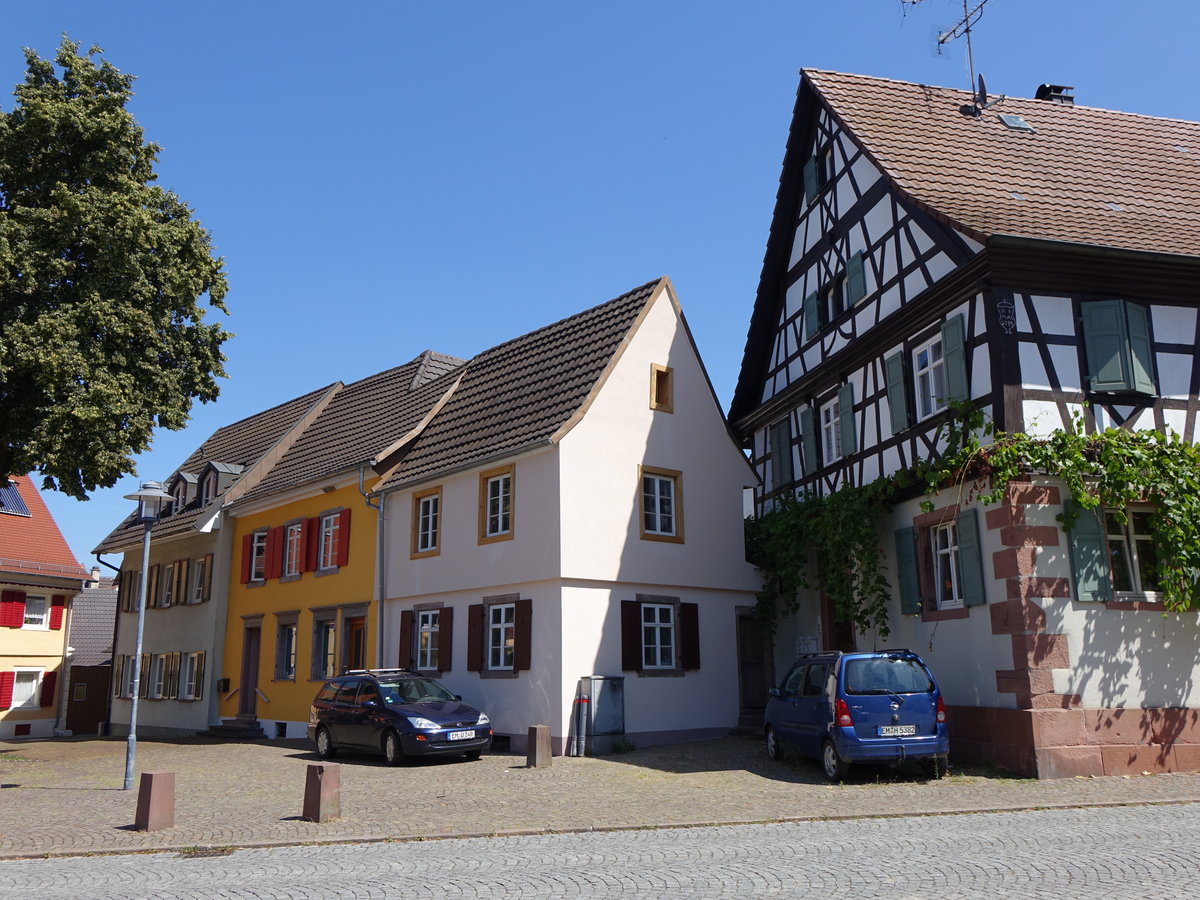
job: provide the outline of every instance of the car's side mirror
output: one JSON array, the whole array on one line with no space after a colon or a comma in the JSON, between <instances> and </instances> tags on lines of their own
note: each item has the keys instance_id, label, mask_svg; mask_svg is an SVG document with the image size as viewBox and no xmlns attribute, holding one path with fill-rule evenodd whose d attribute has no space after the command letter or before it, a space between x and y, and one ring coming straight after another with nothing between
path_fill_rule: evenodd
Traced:
<instances>
[{"instance_id":1,"label":"car's side mirror","mask_svg":"<svg viewBox=\"0 0 1200 900\"><path fill-rule=\"evenodd\" d=\"M781 695L780 689L777 687L772 687L769 691L770 696L778 699Z\"/></svg>"},{"instance_id":2,"label":"car's side mirror","mask_svg":"<svg viewBox=\"0 0 1200 900\"><path fill-rule=\"evenodd\" d=\"M462 697L463 696L455 694L457 695L454 695L454 699L457 701L462 701Z\"/></svg>"}]
</instances>

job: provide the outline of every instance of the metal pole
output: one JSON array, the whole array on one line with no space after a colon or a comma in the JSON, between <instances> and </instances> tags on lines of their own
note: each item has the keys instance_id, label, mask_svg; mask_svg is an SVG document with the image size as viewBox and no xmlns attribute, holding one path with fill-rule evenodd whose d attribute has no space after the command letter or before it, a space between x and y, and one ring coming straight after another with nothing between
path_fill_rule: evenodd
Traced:
<instances>
[{"instance_id":1,"label":"metal pole","mask_svg":"<svg viewBox=\"0 0 1200 900\"><path fill-rule=\"evenodd\" d=\"M147 597L147 576L149 564L151 529L153 525L153 518L148 518L145 523L135 642L135 651L133 661L133 680L127 749L123 790L132 790L133 784L136 749L136 730L140 690L144 620Z\"/></svg>"}]
</instances>

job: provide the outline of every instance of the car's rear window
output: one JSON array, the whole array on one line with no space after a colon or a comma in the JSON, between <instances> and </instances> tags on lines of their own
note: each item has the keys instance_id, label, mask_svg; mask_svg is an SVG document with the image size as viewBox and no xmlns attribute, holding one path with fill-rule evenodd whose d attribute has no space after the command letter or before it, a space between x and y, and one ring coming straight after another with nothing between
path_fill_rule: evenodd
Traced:
<instances>
[{"instance_id":1,"label":"car's rear window","mask_svg":"<svg viewBox=\"0 0 1200 900\"><path fill-rule=\"evenodd\" d=\"M935 688L925 667L917 659L897 657L847 659L845 666L844 684L846 692L850 694L929 693Z\"/></svg>"}]
</instances>

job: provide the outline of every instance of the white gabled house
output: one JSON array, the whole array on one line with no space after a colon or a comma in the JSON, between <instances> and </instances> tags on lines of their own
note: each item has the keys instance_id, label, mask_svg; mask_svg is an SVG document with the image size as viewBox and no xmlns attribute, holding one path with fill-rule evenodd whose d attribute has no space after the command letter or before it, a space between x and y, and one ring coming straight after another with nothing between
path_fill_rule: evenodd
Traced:
<instances>
[{"instance_id":1,"label":"white gabled house","mask_svg":"<svg viewBox=\"0 0 1200 900\"><path fill-rule=\"evenodd\" d=\"M376 467L387 474L376 495L383 508L381 564L385 617L383 662L434 674L457 693L490 713L497 736L515 750L523 748L530 725L549 725L555 754L581 749L572 740L592 734L589 749L601 749L619 737L639 745L724 735L737 724L741 703L737 633L750 627L759 579L744 557L742 494L755 478L729 432L669 281L663 277L616 299L481 353L455 373L458 383L422 430ZM597 724L580 724L581 682Z\"/></svg>"},{"instance_id":2,"label":"white gabled house","mask_svg":"<svg viewBox=\"0 0 1200 900\"><path fill-rule=\"evenodd\" d=\"M761 481L759 512L784 493L829 492L874 481L939 453L936 431L951 416L950 400L971 401L1004 432L1046 435L1081 417L1089 434L1113 428L1170 431L1193 443L1200 428L1200 320L1195 288L1200 270L1200 234L1195 227L1200 181L1200 124L1076 106L1068 89L1043 84L1033 100L1010 97L985 109L967 92L869 77L805 69L799 88L768 245L730 422L752 453ZM1200 631L1195 613L1164 615L1146 539L1153 508L1131 508L1127 525L1117 515L1083 516L1069 534L1055 520L1071 497L1062 482L1039 478L1010 486L1002 504L985 508L968 493L943 490L923 513L917 491L901 498L879 539L894 588L891 645L919 649L939 677L949 709L952 760L985 760L1037 777L1193 769L1200 764ZM837 628L826 597L816 590L801 596L801 614L782 624L776 642L777 665L815 646L847 647L874 639Z\"/></svg>"}]
</instances>

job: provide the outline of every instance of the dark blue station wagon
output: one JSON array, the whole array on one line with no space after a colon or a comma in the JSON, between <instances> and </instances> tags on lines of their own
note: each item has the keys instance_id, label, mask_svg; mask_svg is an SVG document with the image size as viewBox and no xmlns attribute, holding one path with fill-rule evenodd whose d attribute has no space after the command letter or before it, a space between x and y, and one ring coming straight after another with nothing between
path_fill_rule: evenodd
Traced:
<instances>
[{"instance_id":1,"label":"dark blue station wagon","mask_svg":"<svg viewBox=\"0 0 1200 900\"><path fill-rule=\"evenodd\" d=\"M361 670L328 680L320 690L310 708L308 735L316 745L318 755L325 759L335 756L342 748L381 753L389 764L396 765L411 757L462 753L467 759L478 759L492 741L491 723L487 714L464 702L437 681L405 670Z\"/></svg>"},{"instance_id":2,"label":"dark blue station wagon","mask_svg":"<svg viewBox=\"0 0 1200 900\"><path fill-rule=\"evenodd\" d=\"M764 730L769 758L779 759L785 747L821 762L828 779L843 780L851 763L900 763L906 760L920 760L929 776L939 778L944 774L949 746L944 702L934 677L917 654L907 650L827 652L803 656L791 666L779 687L772 688L765 713Z\"/></svg>"}]
</instances>

